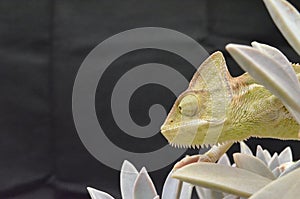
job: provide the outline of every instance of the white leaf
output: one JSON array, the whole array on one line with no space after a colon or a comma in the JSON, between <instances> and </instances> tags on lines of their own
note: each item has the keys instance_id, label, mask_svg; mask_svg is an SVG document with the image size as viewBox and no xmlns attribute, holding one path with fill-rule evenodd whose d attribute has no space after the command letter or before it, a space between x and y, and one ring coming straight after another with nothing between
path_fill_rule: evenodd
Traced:
<instances>
[{"instance_id":1,"label":"white leaf","mask_svg":"<svg viewBox=\"0 0 300 199\"><path fill-rule=\"evenodd\" d=\"M268 198L277 199L284 199L282 198L294 199L299 198L299 194L300 194L299 190L300 184L300 169L298 169L272 182L257 192L248 199L264 199Z\"/></svg>"},{"instance_id":2,"label":"white leaf","mask_svg":"<svg viewBox=\"0 0 300 199\"><path fill-rule=\"evenodd\" d=\"M223 193L215 191L211 189L201 187L197 186L196 189L197 194L199 198L200 199L224 199Z\"/></svg>"},{"instance_id":3,"label":"white leaf","mask_svg":"<svg viewBox=\"0 0 300 199\"><path fill-rule=\"evenodd\" d=\"M269 56L272 59L277 62L279 66L280 66L287 72L294 84L298 85L299 89L300 87L299 82L294 70L291 66L291 64L287 58L281 51L274 47L264 44L256 42L252 42L251 44L254 48L258 50L264 54Z\"/></svg>"},{"instance_id":4,"label":"white leaf","mask_svg":"<svg viewBox=\"0 0 300 199\"><path fill-rule=\"evenodd\" d=\"M279 177L281 177L299 168L300 168L300 160L295 163L289 164L285 166L286 168L282 169L284 168L281 168L283 171Z\"/></svg>"},{"instance_id":5,"label":"white leaf","mask_svg":"<svg viewBox=\"0 0 300 199\"><path fill-rule=\"evenodd\" d=\"M271 156L268 150L264 149L266 150L263 150L264 155L266 159L266 160L268 164L271 159Z\"/></svg>"},{"instance_id":6,"label":"white leaf","mask_svg":"<svg viewBox=\"0 0 300 199\"><path fill-rule=\"evenodd\" d=\"M278 155L276 152L268 163L268 166L270 170L274 170L276 168L280 165Z\"/></svg>"},{"instance_id":7,"label":"white leaf","mask_svg":"<svg viewBox=\"0 0 300 199\"><path fill-rule=\"evenodd\" d=\"M120 182L121 194L123 199L132 199L133 197L133 190L134 184L138 175L138 171L136 169L129 161L125 160L122 165L122 166L120 174Z\"/></svg>"},{"instance_id":8,"label":"white leaf","mask_svg":"<svg viewBox=\"0 0 300 199\"><path fill-rule=\"evenodd\" d=\"M92 199L114 199L113 197L105 192L97 190L93 188L89 187L87 187L87 189Z\"/></svg>"},{"instance_id":9,"label":"white leaf","mask_svg":"<svg viewBox=\"0 0 300 199\"><path fill-rule=\"evenodd\" d=\"M267 166L268 164L268 163L266 159L265 155L261 146L259 144L257 147L256 153L256 157L263 161Z\"/></svg>"},{"instance_id":10,"label":"white leaf","mask_svg":"<svg viewBox=\"0 0 300 199\"><path fill-rule=\"evenodd\" d=\"M231 165L229 158L226 153L224 154L220 157L220 158L217 163L220 164L226 165L229 166Z\"/></svg>"},{"instance_id":11,"label":"white leaf","mask_svg":"<svg viewBox=\"0 0 300 199\"><path fill-rule=\"evenodd\" d=\"M240 142L240 149L241 153L251 155L253 155L251 150L244 142Z\"/></svg>"},{"instance_id":12,"label":"white leaf","mask_svg":"<svg viewBox=\"0 0 300 199\"><path fill-rule=\"evenodd\" d=\"M287 40L292 47L294 48L296 52L300 55L300 15L298 11L288 2L285 0L263 0L273 20L281 32Z\"/></svg>"},{"instance_id":13,"label":"white leaf","mask_svg":"<svg viewBox=\"0 0 300 199\"><path fill-rule=\"evenodd\" d=\"M134 185L133 192L133 199L152 199L157 196L157 193L153 183L148 173L145 168L142 168L142 169L138 175Z\"/></svg>"},{"instance_id":14,"label":"white leaf","mask_svg":"<svg viewBox=\"0 0 300 199\"><path fill-rule=\"evenodd\" d=\"M279 159L279 163L282 164L289 162L292 162L293 161L292 152L291 148L290 147L286 147L280 154L278 158Z\"/></svg>"},{"instance_id":15,"label":"white leaf","mask_svg":"<svg viewBox=\"0 0 300 199\"><path fill-rule=\"evenodd\" d=\"M273 170L272 171L272 172L277 179L280 175L281 173L281 171L279 167L277 167Z\"/></svg>"},{"instance_id":16,"label":"white leaf","mask_svg":"<svg viewBox=\"0 0 300 199\"><path fill-rule=\"evenodd\" d=\"M268 56L255 49L245 45L229 44L226 48L239 65L261 84L273 93L277 97L280 99L299 124L300 124L300 103L298 102L300 98L300 93L299 84L296 85L290 77L289 73L283 68L275 61Z\"/></svg>"},{"instance_id":17,"label":"white leaf","mask_svg":"<svg viewBox=\"0 0 300 199\"><path fill-rule=\"evenodd\" d=\"M246 154L239 153L235 153L233 156L235 162L238 168L244 169L255 173L272 180L276 179L272 172L271 171L265 164L265 163L258 158L257 157Z\"/></svg>"},{"instance_id":18,"label":"white leaf","mask_svg":"<svg viewBox=\"0 0 300 199\"><path fill-rule=\"evenodd\" d=\"M218 164L202 162L193 163L183 167L173 172L172 177L179 179L183 181L188 182L195 185L220 191L232 194L241 196L248 197L266 185L271 182L271 180L254 173L246 170Z\"/></svg>"},{"instance_id":19,"label":"white leaf","mask_svg":"<svg viewBox=\"0 0 300 199\"><path fill-rule=\"evenodd\" d=\"M162 199L173 199L176 197L177 191L179 184L180 181L177 179L171 177L172 173L173 172L170 172L164 184L162 194ZM191 198L193 187L191 184L183 182L180 197L180 199L187 199Z\"/></svg>"}]
</instances>

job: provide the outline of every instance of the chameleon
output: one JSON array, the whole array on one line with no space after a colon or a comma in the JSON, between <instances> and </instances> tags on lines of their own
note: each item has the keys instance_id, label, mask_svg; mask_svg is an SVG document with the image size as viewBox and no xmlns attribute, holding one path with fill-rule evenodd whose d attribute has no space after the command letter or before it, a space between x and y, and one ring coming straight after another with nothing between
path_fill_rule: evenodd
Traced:
<instances>
[{"instance_id":1,"label":"chameleon","mask_svg":"<svg viewBox=\"0 0 300 199\"><path fill-rule=\"evenodd\" d=\"M161 132L170 144L177 147L188 147L199 148L205 146L213 146L210 150L204 154L186 157L173 166L176 169L197 161L206 162L215 162L236 142L246 140L251 137L266 138L275 138L285 140L300 140L300 104L298 100L300 96L300 65L291 63L278 49L264 44L252 42L253 48L242 45L230 44L225 47L243 69L247 72L237 77L232 77L228 71L225 59L222 53L218 51L209 56L201 65L192 78L187 89L178 97L161 128ZM300 16L298 11L289 3L285 0L263 0L274 22L296 52L300 55L300 40L299 29Z\"/></svg>"},{"instance_id":2,"label":"chameleon","mask_svg":"<svg viewBox=\"0 0 300 199\"><path fill-rule=\"evenodd\" d=\"M188 157L179 163L174 168L178 168L186 164L197 161L202 158L204 161L215 162L233 143L245 140L251 137L268 138L276 138L286 140L300 140L299 133L300 126L278 97L273 94L247 73L237 77L232 77L228 71L225 59L222 53L218 51L207 58L195 73L187 89L178 97L161 128L161 132L171 145L179 147L190 147L197 148L207 146L218 146L212 148L207 154ZM300 64L291 64L291 65L300 81ZM218 109L225 109L224 114L220 113ZM214 97L219 97L214 104Z\"/></svg>"}]
</instances>

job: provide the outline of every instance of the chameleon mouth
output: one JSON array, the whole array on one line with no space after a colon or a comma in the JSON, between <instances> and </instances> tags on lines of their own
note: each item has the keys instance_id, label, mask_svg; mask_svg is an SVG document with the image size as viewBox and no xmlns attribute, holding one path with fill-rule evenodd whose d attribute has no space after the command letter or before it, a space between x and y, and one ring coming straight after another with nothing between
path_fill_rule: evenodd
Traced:
<instances>
[{"instance_id":1,"label":"chameleon mouth","mask_svg":"<svg viewBox=\"0 0 300 199\"><path fill-rule=\"evenodd\" d=\"M217 144L185 144L175 143L169 142L170 145L175 148L187 148L185 149L190 148L196 149L205 148L210 148L215 145Z\"/></svg>"}]
</instances>

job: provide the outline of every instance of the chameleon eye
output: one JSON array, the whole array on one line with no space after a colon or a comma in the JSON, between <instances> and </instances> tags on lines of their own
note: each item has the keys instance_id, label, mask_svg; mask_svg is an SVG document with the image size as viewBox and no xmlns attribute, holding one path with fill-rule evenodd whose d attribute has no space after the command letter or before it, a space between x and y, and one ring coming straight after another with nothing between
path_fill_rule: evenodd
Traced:
<instances>
[{"instance_id":1,"label":"chameleon eye","mask_svg":"<svg viewBox=\"0 0 300 199\"><path fill-rule=\"evenodd\" d=\"M187 116L191 117L195 115L198 112L199 106L198 100L196 96L191 94L182 98L181 102L179 104L178 108L181 114Z\"/></svg>"}]
</instances>

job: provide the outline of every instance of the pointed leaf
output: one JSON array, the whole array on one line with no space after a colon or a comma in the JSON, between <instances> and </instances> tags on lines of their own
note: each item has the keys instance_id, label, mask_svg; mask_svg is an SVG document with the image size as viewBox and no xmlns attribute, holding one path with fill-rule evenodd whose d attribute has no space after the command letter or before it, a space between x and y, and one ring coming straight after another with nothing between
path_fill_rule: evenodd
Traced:
<instances>
[{"instance_id":1,"label":"pointed leaf","mask_svg":"<svg viewBox=\"0 0 300 199\"><path fill-rule=\"evenodd\" d=\"M261 146L259 144L257 147L256 153L256 157L263 161L267 166L268 164L268 163L266 159L265 155Z\"/></svg>"},{"instance_id":2,"label":"pointed leaf","mask_svg":"<svg viewBox=\"0 0 300 199\"><path fill-rule=\"evenodd\" d=\"M269 179L243 169L235 168L228 166L211 163L200 162L188 165L175 171L172 176L173 177L192 184L225 192L230 193L236 195L248 197L272 181Z\"/></svg>"},{"instance_id":3,"label":"pointed leaf","mask_svg":"<svg viewBox=\"0 0 300 199\"><path fill-rule=\"evenodd\" d=\"M253 77L261 84L269 90L276 96L280 99L299 124L300 124L300 104L297 99L300 99L300 93L299 84L295 84L288 73L275 61L268 56L255 49L245 45L229 44L226 48L239 65Z\"/></svg>"},{"instance_id":4,"label":"pointed leaf","mask_svg":"<svg viewBox=\"0 0 300 199\"><path fill-rule=\"evenodd\" d=\"M272 171L272 172L277 179L280 175L281 173L281 171L279 167L277 167L273 170Z\"/></svg>"},{"instance_id":5,"label":"pointed leaf","mask_svg":"<svg viewBox=\"0 0 300 199\"><path fill-rule=\"evenodd\" d=\"M292 165L288 165L288 167L283 169L281 168L283 171L279 177L281 177L299 168L300 168L300 160L295 163L292 163Z\"/></svg>"},{"instance_id":6,"label":"pointed leaf","mask_svg":"<svg viewBox=\"0 0 300 199\"><path fill-rule=\"evenodd\" d=\"M162 199L174 199L176 196L179 183L179 180L171 177L172 176L172 172L170 172L164 184L162 192ZM193 185L184 182L182 186L181 192L180 199L190 198L192 194L193 186Z\"/></svg>"},{"instance_id":7,"label":"pointed leaf","mask_svg":"<svg viewBox=\"0 0 300 199\"><path fill-rule=\"evenodd\" d=\"M274 170L276 168L280 166L278 155L276 152L268 163L268 166L270 170Z\"/></svg>"},{"instance_id":8,"label":"pointed leaf","mask_svg":"<svg viewBox=\"0 0 300 199\"><path fill-rule=\"evenodd\" d=\"M224 154L220 157L220 158L217 163L219 164L228 165L226 166L231 166L231 164L229 158L226 153Z\"/></svg>"},{"instance_id":9,"label":"pointed leaf","mask_svg":"<svg viewBox=\"0 0 300 199\"><path fill-rule=\"evenodd\" d=\"M241 153L250 155L254 155L253 154L251 150L244 142L240 142L240 149Z\"/></svg>"},{"instance_id":10,"label":"pointed leaf","mask_svg":"<svg viewBox=\"0 0 300 199\"><path fill-rule=\"evenodd\" d=\"M157 196L157 193L153 183L148 173L145 168L142 168L142 169L138 175L136 181L134 185L133 192L133 199L152 199Z\"/></svg>"},{"instance_id":11,"label":"pointed leaf","mask_svg":"<svg viewBox=\"0 0 300 199\"><path fill-rule=\"evenodd\" d=\"M300 169L298 169L280 178L279 179L272 182L260 190L251 197L248 199L264 199L268 198L277 199L289 198L290 199L299 198L300 176Z\"/></svg>"},{"instance_id":12,"label":"pointed leaf","mask_svg":"<svg viewBox=\"0 0 300 199\"><path fill-rule=\"evenodd\" d=\"M280 154L278 158L279 159L279 163L282 164L289 162L292 162L293 161L292 152L291 148L290 147L286 147Z\"/></svg>"},{"instance_id":13,"label":"pointed leaf","mask_svg":"<svg viewBox=\"0 0 300 199\"><path fill-rule=\"evenodd\" d=\"M298 11L288 2L285 0L264 0L264 2L273 20L274 21L278 28L287 40L291 46L295 49L295 50L300 56L300 15Z\"/></svg>"},{"instance_id":14,"label":"pointed leaf","mask_svg":"<svg viewBox=\"0 0 300 199\"><path fill-rule=\"evenodd\" d=\"M88 192L92 199L114 199L113 197L105 192L101 191L98 190L90 187L87 187Z\"/></svg>"},{"instance_id":15,"label":"pointed leaf","mask_svg":"<svg viewBox=\"0 0 300 199\"><path fill-rule=\"evenodd\" d=\"M287 73L293 82L295 84L299 84L299 82L294 70L291 66L291 64L287 58L281 51L274 47L264 44L256 42L252 42L251 44L254 48L258 50L262 53L269 56L269 57L277 62L279 66L281 66Z\"/></svg>"},{"instance_id":16,"label":"pointed leaf","mask_svg":"<svg viewBox=\"0 0 300 199\"><path fill-rule=\"evenodd\" d=\"M267 162L268 164L271 159L271 156L268 150L264 149L266 150L263 150L264 155Z\"/></svg>"},{"instance_id":17,"label":"pointed leaf","mask_svg":"<svg viewBox=\"0 0 300 199\"><path fill-rule=\"evenodd\" d=\"M256 157L245 154L239 153L235 153L233 156L235 162L238 168L244 169L255 173L264 177L268 178L272 180L276 179L272 172L269 169L265 164L264 162L257 158Z\"/></svg>"},{"instance_id":18,"label":"pointed leaf","mask_svg":"<svg viewBox=\"0 0 300 199\"><path fill-rule=\"evenodd\" d=\"M122 166L120 174L120 182L121 194L123 199L132 199L133 197L133 190L134 184L138 175L138 171L136 169L129 161L125 160L122 165Z\"/></svg>"}]
</instances>

